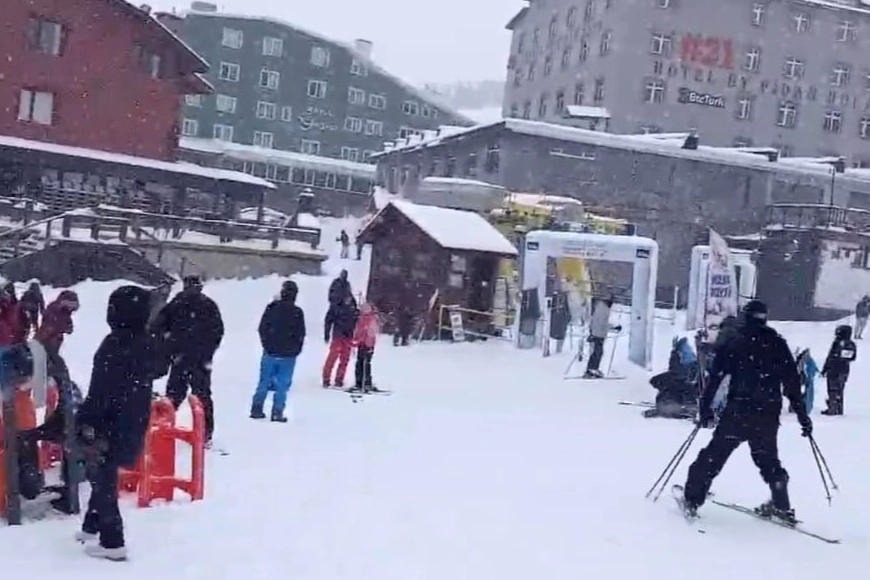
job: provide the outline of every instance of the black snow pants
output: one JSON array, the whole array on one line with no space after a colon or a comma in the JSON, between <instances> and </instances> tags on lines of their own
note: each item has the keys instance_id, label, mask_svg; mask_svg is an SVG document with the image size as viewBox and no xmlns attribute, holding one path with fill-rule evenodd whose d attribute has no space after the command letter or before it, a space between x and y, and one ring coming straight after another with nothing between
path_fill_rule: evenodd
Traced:
<instances>
[{"instance_id":1,"label":"black snow pants","mask_svg":"<svg viewBox=\"0 0 870 580\"><path fill-rule=\"evenodd\" d=\"M827 393L828 393L826 414L831 415L842 415L844 411L844 391L848 376L848 372L828 372L826 376L827 384Z\"/></svg>"},{"instance_id":2,"label":"black snow pants","mask_svg":"<svg viewBox=\"0 0 870 580\"><path fill-rule=\"evenodd\" d=\"M373 385L372 381L371 366L374 349L363 346L359 346L357 350L357 357L355 365L355 388L360 389L364 387L370 387Z\"/></svg>"},{"instance_id":3,"label":"black snow pants","mask_svg":"<svg viewBox=\"0 0 870 580\"><path fill-rule=\"evenodd\" d=\"M592 350L587 365L587 372L598 370L603 356L603 348L605 339L597 337L589 336L588 341L591 345Z\"/></svg>"},{"instance_id":4,"label":"black snow pants","mask_svg":"<svg viewBox=\"0 0 870 580\"><path fill-rule=\"evenodd\" d=\"M733 451L744 442L748 442L752 459L758 468L762 478L770 486L772 502L777 509L786 510L790 509L790 503L787 487L789 477L787 471L782 467L778 454L778 438L779 422L778 417L766 418L751 422L729 415L726 410L708 445L700 451L696 460L690 467L685 487L685 498L687 502L697 507L702 505L705 501L713 481L721 471Z\"/></svg>"},{"instance_id":5,"label":"black snow pants","mask_svg":"<svg viewBox=\"0 0 870 580\"><path fill-rule=\"evenodd\" d=\"M211 440L214 429L214 410L211 387L211 372L210 363L200 360L183 358L173 363L166 386L166 394L177 410L187 397L188 391L199 398L203 406L205 418L206 440Z\"/></svg>"},{"instance_id":6,"label":"black snow pants","mask_svg":"<svg viewBox=\"0 0 870 580\"><path fill-rule=\"evenodd\" d=\"M124 537L123 522L118 504L118 477L119 465L101 458L89 464L87 476L91 487L91 493L81 531L91 534L98 534L100 545L105 548L117 548L125 546Z\"/></svg>"}]
</instances>

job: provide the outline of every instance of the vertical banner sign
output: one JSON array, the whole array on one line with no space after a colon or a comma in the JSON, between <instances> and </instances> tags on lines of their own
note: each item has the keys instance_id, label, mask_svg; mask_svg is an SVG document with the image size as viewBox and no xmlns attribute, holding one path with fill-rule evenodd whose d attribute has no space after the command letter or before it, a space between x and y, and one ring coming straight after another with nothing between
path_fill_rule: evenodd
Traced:
<instances>
[{"instance_id":1,"label":"vertical banner sign","mask_svg":"<svg viewBox=\"0 0 870 580\"><path fill-rule=\"evenodd\" d=\"M722 320L729 316L736 316L738 311L738 299L736 283L736 273L733 258L726 242L718 233L711 229L709 238L710 258L707 274L707 281L704 299L704 313L703 320L708 342L715 341Z\"/></svg>"}]
</instances>

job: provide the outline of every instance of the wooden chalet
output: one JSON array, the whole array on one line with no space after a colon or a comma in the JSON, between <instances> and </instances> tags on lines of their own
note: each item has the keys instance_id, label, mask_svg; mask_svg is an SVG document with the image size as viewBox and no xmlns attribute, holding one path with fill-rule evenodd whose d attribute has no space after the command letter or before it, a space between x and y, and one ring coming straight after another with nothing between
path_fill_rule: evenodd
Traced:
<instances>
[{"instance_id":1,"label":"wooden chalet","mask_svg":"<svg viewBox=\"0 0 870 580\"><path fill-rule=\"evenodd\" d=\"M407 308L415 319L433 320L439 314L437 305L430 308L430 302L437 292L436 304L453 305L479 312L491 312L493 305L495 284L501 259L517 257L516 248L481 215L471 212L416 204L400 200L393 200L383 207L359 233L357 239L372 246L370 272L367 297L381 312L393 315L401 308ZM491 325L491 316L464 316L466 326L483 331ZM427 330L434 330L438 324L427 324ZM391 331L393 316L390 316L387 331Z\"/></svg>"}]
</instances>

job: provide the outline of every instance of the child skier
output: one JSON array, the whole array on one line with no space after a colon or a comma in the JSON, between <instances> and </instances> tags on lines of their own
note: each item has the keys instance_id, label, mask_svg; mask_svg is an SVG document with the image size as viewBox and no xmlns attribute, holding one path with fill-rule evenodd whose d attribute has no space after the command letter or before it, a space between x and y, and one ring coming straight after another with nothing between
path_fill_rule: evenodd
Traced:
<instances>
[{"instance_id":1,"label":"child skier","mask_svg":"<svg viewBox=\"0 0 870 580\"><path fill-rule=\"evenodd\" d=\"M369 303L364 303L354 331L354 344L357 348L357 356L355 368L355 384L351 391L379 391L372 385L371 364L374 349L380 329L380 324L373 306Z\"/></svg>"},{"instance_id":2,"label":"child skier","mask_svg":"<svg viewBox=\"0 0 870 580\"><path fill-rule=\"evenodd\" d=\"M827 379L827 386L828 392L827 409L823 410L822 414L831 416L843 414L843 399L845 385L849 375L850 364L856 360L856 346L852 339L852 327L848 325L839 325L835 332L835 338L820 374Z\"/></svg>"}]
</instances>

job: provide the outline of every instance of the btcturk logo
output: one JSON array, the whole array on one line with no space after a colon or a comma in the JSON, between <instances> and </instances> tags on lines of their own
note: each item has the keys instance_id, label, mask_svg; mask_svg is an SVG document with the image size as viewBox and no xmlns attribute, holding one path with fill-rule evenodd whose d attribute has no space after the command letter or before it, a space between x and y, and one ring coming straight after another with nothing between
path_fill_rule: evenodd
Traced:
<instances>
[{"instance_id":1,"label":"btcturk logo","mask_svg":"<svg viewBox=\"0 0 870 580\"><path fill-rule=\"evenodd\" d=\"M683 87L679 89L678 98L678 103L689 104L693 104L717 108L725 108L725 99L721 96L717 96L699 92L688 88Z\"/></svg>"}]
</instances>

